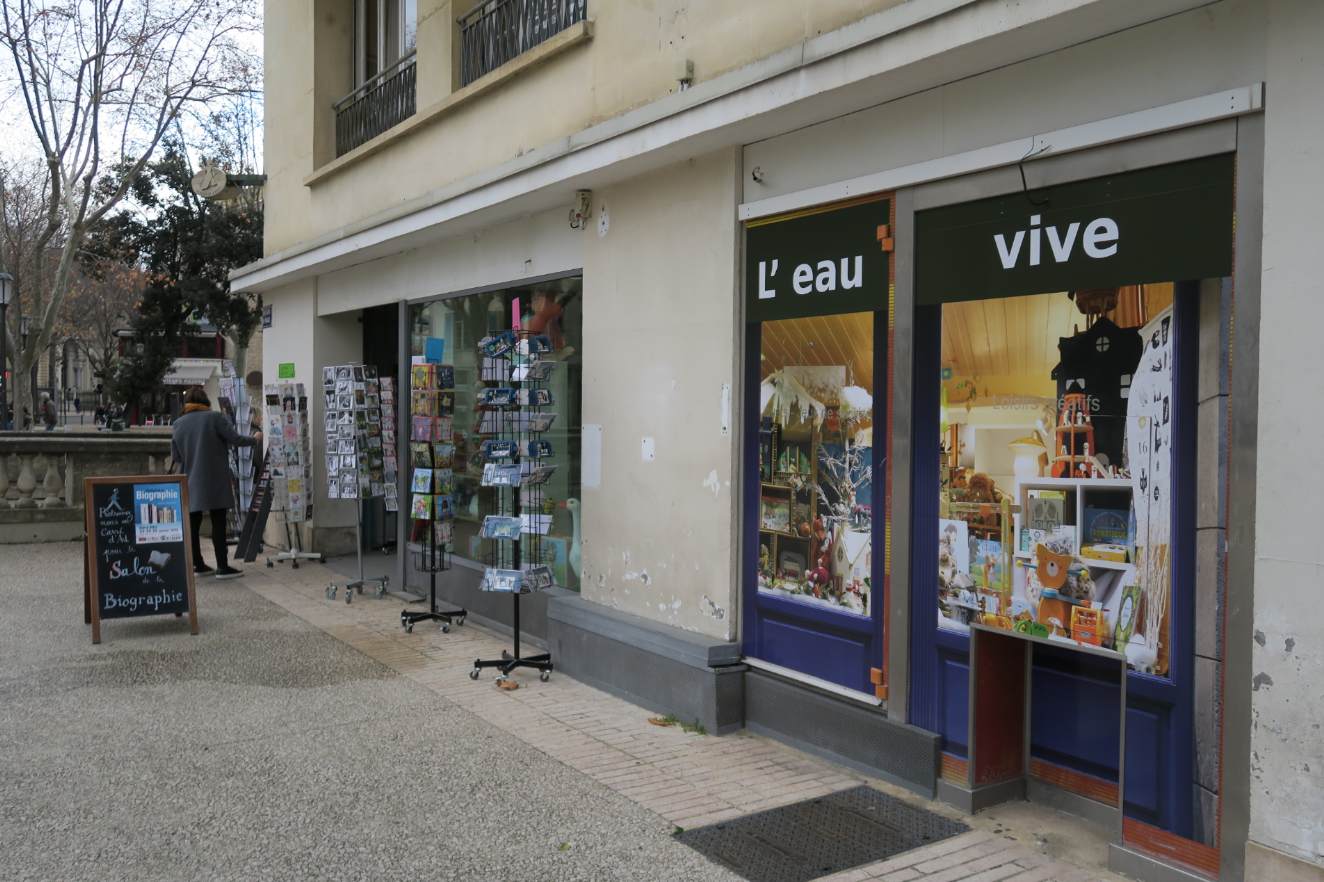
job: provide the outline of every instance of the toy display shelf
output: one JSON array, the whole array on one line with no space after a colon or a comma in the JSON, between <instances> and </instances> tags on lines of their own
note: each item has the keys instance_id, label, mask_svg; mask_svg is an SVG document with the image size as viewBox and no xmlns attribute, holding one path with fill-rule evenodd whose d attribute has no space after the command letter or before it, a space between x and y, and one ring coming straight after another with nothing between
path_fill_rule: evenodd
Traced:
<instances>
[{"instance_id":1,"label":"toy display shelf","mask_svg":"<svg viewBox=\"0 0 1324 882\"><path fill-rule=\"evenodd\" d=\"M1014 552L1015 557L1023 560L1033 558L1033 551L1019 551L1019 538L1024 525L1023 521L1027 490L1058 490L1075 492L1075 537L1072 550L1079 555L1083 536L1085 497L1091 491L1124 491L1132 494L1134 489L1131 479L1097 478L1036 478L1025 480L1018 480L1015 485L1016 498L1022 502L1021 510L1014 514L1014 538L1017 548ZM1135 566L1131 563L1085 558L1091 568L1126 570Z\"/></svg>"}]
</instances>

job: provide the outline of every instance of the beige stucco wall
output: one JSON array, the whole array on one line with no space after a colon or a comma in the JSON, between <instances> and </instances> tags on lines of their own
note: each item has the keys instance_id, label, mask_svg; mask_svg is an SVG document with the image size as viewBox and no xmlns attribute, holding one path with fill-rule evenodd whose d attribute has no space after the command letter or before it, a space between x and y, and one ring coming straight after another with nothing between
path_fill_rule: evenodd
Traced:
<instances>
[{"instance_id":1,"label":"beige stucco wall","mask_svg":"<svg viewBox=\"0 0 1324 882\"><path fill-rule=\"evenodd\" d=\"M1324 91L1324 57L1318 49L1324 29L1324 5L1314 0L1277 0L1270 6L1268 95L1265 134L1262 308L1260 327L1260 378L1253 670L1240 675L1252 677L1254 723L1251 735L1251 839L1324 867L1324 606L1319 599L1324 578L1324 510L1314 503L1298 469L1290 467L1324 438L1324 381L1313 365L1324 309L1318 290L1324 275L1324 252L1320 248L1320 206L1324 201L1324 174L1318 153L1324 129L1319 97Z\"/></svg>"},{"instance_id":2,"label":"beige stucco wall","mask_svg":"<svg viewBox=\"0 0 1324 882\"><path fill-rule=\"evenodd\" d=\"M1030 133L1048 132L1264 81L1266 15L1261 0L1229 0L992 70L746 146L742 201L750 202L1019 139ZM749 172L759 166L764 182L755 182ZM1033 163L1026 170L1033 187Z\"/></svg>"},{"instance_id":3,"label":"beige stucco wall","mask_svg":"<svg viewBox=\"0 0 1324 882\"><path fill-rule=\"evenodd\" d=\"M736 517L736 433L721 435L721 384L734 384L738 318L735 293L738 232L735 217L739 152L734 149L698 158L600 192L594 210L606 210L610 225L604 237L591 228L584 241L584 423L603 425L601 488L583 488L582 595L590 600L658 622L728 640L737 635ZM655 461L642 459L643 438L655 438Z\"/></svg>"},{"instance_id":4,"label":"beige stucco wall","mask_svg":"<svg viewBox=\"0 0 1324 882\"><path fill-rule=\"evenodd\" d=\"M644 4L590 0L589 16L594 22L595 38L553 58L508 86L484 96L386 150L308 189L302 179L326 161L326 108L344 94L334 73L334 57L345 53L343 0L272 0L267 5L267 170L269 177L266 250L269 254L391 207L675 92L675 62L689 58L695 62L695 81L705 80L895 5L903 0L734 0L723 3L697 3L681 0ZM447 96L454 85L451 63L455 2L420 3L418 107Z\"/></svg>"}]
</instances>

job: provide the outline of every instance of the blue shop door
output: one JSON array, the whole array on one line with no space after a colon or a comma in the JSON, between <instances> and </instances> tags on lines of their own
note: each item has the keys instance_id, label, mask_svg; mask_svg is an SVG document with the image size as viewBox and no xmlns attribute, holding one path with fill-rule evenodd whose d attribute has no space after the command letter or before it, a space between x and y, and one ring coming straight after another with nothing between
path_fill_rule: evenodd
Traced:
<instances>
[{"instance_id":1,"label":"blue shop door","mask_svg":"<svg viewBox=\"0 0 1324 882\"><path fill-rule=\"evenodd\" d=\"M869 312L749 324L746 345L746 424L743 576L745 605L743 654L872 695L871 669L882 667L884 614L882 541L884 501L884 475L874 443L886 445L886 314Z\"/></svg>"},{"instance_id":2,"label":"blue shop door","mask_svg":"<svg viewBox=\"0 0 1324 882\"><path fill-rule=\"evenodd\" d=\"M1125 817L1188 839L1193 835L1193 750L1194 454L1198 323L1197 284L1180 282L1174 286L1172 432L1171 606L1168 618L1165 677L1133 671L1128 674ZM940 585L939 484L944 478L939 440L943 404L953 405L951 391L944 397L941 385L954 378L942 356L962 330L943 325L946 305L916 307L914 442L915 457L910 722L943 735L943 776L963 782L968 733L969 635L940 625L940 589L946 606L952 595L946 580ZM1032 674L1031 772L1040 778L1102 801L1116 797L1119 728L1117 670L1067 648L1036 646ZM1033 312L1034 304L1016 304L1004 308Z\"/></svg>"}]
</instances>

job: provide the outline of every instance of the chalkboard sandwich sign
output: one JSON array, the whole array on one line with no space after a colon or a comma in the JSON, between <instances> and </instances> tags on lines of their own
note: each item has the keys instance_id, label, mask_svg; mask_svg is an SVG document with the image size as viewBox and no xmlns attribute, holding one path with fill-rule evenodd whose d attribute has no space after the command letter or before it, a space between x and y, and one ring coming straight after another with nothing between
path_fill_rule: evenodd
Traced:
<instances>
[{"instance_id":1,"label":"chalkboard sandwich sign","mask_svg":"<svg viewBox=\"0 0 1324 882\"><path fill-rule=\"evenodd\" d=\"M181 475L85 478L86 541L85 568L85 620L92 625L93 644L100 644L100 623L105 619L188 613L191 635L198 632L192 561L187 478Z\"/></svg>"}]
</instances>

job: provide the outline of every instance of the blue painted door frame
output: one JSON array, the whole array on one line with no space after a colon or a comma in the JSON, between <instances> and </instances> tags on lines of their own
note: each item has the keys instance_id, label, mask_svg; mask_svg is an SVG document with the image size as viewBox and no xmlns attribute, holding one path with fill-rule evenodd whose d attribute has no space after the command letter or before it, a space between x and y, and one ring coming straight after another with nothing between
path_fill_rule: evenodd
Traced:
<instances>
[{"instance_id":1,"label":"blue painted door frame","mask_svg":"<svg viewBox=\"0 0 1324 882\"><path fill-rule=\"evenodd\" d=\"M1198 281L1175 285L1173 513L1172 536L1172 611L1170 617L1169 680L1133 672L1128 675L1126 816L1188 838L1192 835L1194 784L1194 740L1193 735L1196 406L1198 390ZM938 628L937 538L939 466L941 306L916 306L914 327L913 498L910 691L910 723L944 735L944 750L962 758L966 753L969 636ZM1031 756L1112 782L1117 782L1118 700L1115 669L1093 665L1085 654L1049 647L1036 647L1033 673Z\"/></svg>"},{"instance_id":2,"label":"blue painted door frame","mask_svg":"<svg viewBox=\"0 0 1324 882\"><path fill-rule=\"evenodd\" d=\"M882 667L884 619L887 601L884 590L886 446L873 448L871 495L872 520L870 596L870 615L865 617L758 592L758 575L760 482L759 453L762 323L749 323L746 327L744 358L744 447L742 591L743 607L743 653L748 657L763 660L863 692L873 693L869 668ZM874 312L873 344L874 352L874 426L886 428L888 415L887 374L887 312ZM885 443L886 431L874 433Z\"/></svg>"}]
</instances>

